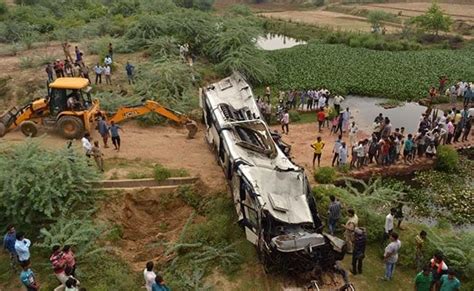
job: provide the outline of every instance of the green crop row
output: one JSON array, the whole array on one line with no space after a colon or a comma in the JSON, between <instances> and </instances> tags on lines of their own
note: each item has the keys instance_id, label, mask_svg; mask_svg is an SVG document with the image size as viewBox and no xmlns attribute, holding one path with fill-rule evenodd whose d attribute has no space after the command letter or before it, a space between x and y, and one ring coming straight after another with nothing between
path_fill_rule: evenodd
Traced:
<instances>
[{"instance_id":1,"label":"green crop row","mask_svg":"<svg viewBox=\"0 0 474 291\"><path fill-rule=\"evenodd\" d=\"M315 43L311 43L307 45L284 50L269 51L270 58L278 70L273 83L274 87L282 90L297 89L305 89L325 87L334 92L341 94L349 94L385 97L403 100L415 100L426 97L430 86L438 86L438 76L447 75L451 82L460 79L474 82L474 50L470 48L459 50L433 50L393 52L389 51L377 51L360 48L353 48L343 45L334 45Z\"/></svg>"}]
</instances>

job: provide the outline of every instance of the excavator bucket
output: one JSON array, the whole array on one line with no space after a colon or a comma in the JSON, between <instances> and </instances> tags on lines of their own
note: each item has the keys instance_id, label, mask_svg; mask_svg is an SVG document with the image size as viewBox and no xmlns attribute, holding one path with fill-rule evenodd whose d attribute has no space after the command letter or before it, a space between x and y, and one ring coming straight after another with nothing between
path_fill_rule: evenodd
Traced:
<instances>
[{"instance_id":1,"label":"excavator bucket","mask_svg":"<svg viewBox=\"0 0 474 291\"><path fill-rule=\"evenodd\" d=\"M192 120L188 120L185 125L187 130L188 130L188 139L193 139L198 129L196 122Z\"/></svg>"}]
</instances>

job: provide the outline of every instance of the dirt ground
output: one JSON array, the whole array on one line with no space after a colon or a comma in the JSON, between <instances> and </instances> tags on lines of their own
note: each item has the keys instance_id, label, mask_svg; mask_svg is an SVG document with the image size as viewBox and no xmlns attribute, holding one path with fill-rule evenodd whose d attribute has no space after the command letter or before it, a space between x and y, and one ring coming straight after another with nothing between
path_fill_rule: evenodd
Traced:
<instances>
[{"instance_id":1,"label":"dirt ground","mask_svg":"<svg viewBox=\"0 0 474 291\"><path fill-rule=\"evenodd\" d=\"M367 32L370 31L371 26L366 18L352 15L335 12L319 10L313 10L303 11L291 10L293 11L276 12L260 13L259 15L266 17L295 22L300 22L309 24L313 24L324 27L329 27L349 31L363 31ZM390 25L386 26L388 32L394 32L400 29L400 28Z\"/></svg>"},{"instance_id":2,"label":"dirt ground","mask_svg":"<svg viewBox=\"0 0 474 291\"><path fill-rule=\"evenodd\" d=\"M116 242L115 249L119 256L129 263L134 271L138 272L142 270L148 261L152 260L165 263L168 259L165 254L168 247L177 240L181 231L192 212L191 207L187 206L179 199L173 199L173 193L155 193L152 189L135 192L128 192L121 194L111 196L103 206L99 212L99 219L104 220L120 228L122 232L122 238ZM172 208L174 211L167 211Z\"/></svg>"},{"instance_id":3,"label":"dirt ground","mask_svg":"<svg viewBox=\"0 0 474 291\"><path fill-rule=\"evenodd\" d=\"M352 7L361 9L374 10L383 10L392 13L397 14L401 12L403 16L408 16L410 17L419 15L427 11L431 4L426 2L414 2L410 3L385 3L375 4L353 5L348 5L348 7ZM454 20L464 20L470 22L474 22L474 5L462 4L456 4L438 3L446 14L450 15Z\"/></svg>"},{"instance_id":4,"label":"dirt ground","mask_svg":"<svg viewBox=\"0 0 474 291\"><path fill-rule=\"evenodd\" d=\"M151 162L159 163L170 168L182 168L188 170L191 175L199 176L205 184L213 190L218 191L225 190L226 184L222 174L221 169L217 164L213 154L209 150L203 135L202 128L198 133L194 139L186 139L187 132L185 128L180 128L169 126L158 126L145 128L137 125L135 121L122 123L123 133L121 133L122 146L119 152L115 151L112 147L103 150L107 164L107 158L118 158L130 160L139 159ZM58 148L66 145L66 140L61 137L54 134L53 131L40 140L45 146ZM6 134L0 141L16 143L24 141L25 137L19 130L15 130ZM92 133L93 139L101 139L96 131ZM83 149L79 140L74 143L81 150ZM47 133L43 130L40 134Z\"/></svg>"}]
</instances>

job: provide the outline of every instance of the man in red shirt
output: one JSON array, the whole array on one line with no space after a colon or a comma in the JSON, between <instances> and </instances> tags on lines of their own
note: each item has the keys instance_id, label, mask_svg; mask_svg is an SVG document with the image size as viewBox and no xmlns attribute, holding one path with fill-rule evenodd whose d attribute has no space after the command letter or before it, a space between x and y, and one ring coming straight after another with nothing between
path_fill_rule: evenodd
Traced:
<instances>
[{"instance_id":1,"label":"man in red shirt","mask_svg":"<svg viewBox=\"0 0 474 291\"><path fill-rule=\"evenodd\" d=\"M59 245L55 245L54 247L53 245L52 251L53 251L50 257L50 261L52 265L53 270L57 278L62 284L66 281L67 277L65 274L65 269L64 271L65 265L64 255L61 250Z\"/></svg>"},{"instance_id":2,"label":"man in red shirt","mask_svg":"<svg viewBox=\"0 0 474 291\"><path fill-rule=\"evenodd\" d=\"M321 107L317 113L318 124L319 128L319 132L321 132L321 129L326 118L326 115L324 111L324 108Z\"/></svg>"}]
</instances>

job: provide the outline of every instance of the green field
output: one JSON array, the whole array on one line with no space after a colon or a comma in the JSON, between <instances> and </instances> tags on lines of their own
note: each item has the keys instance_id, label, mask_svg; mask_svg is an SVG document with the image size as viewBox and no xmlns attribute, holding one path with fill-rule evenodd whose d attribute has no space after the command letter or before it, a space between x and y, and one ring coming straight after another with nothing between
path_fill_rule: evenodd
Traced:
<instances>
[{"instance_id":1,"label":"green field","mask_svg":"<svg viewBox=\"0 0 474 291\"><path fill-rule=\"evenodd\" d=\"M274 87L285 90L292 89L305 89L325 87L339 94L352 94L368 96L378 96L406 100L420 99L426 96L430 85L438 86L438 77L446 74L451 81L459 79L470 81L474 80L474 49L470 48L459 50L432 50L392 52L388 51L378 51L361 48L354 48L344 45L338 45L311 43L305 46L298 46L290 49L267 52L277 69L277 75L274 82Z\"/></svg>"}]
</instances>

